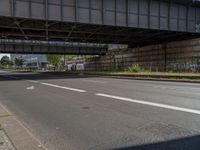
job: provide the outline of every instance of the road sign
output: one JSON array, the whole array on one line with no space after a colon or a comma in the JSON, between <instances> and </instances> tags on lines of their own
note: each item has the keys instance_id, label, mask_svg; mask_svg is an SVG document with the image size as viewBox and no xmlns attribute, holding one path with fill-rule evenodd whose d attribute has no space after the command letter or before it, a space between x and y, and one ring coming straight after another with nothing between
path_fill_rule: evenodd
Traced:
<instances>
[{"instance_id":1,"label":"road sign","mask_svg":"<svg viewBox=\"0 0 200 150\"><path fill-rule=\"evenodd\" d=\"M200 32L200 24L196 24L196 32Z\"/></svg>"}]
</instances>

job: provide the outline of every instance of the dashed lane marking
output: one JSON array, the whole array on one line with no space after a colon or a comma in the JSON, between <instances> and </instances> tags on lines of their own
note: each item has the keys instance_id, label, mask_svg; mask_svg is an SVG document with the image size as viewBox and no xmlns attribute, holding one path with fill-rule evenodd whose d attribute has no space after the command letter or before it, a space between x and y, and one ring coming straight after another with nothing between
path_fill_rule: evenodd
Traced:
<instances>
[{"instance_id":1,"label":"dashed lane marking","mask_svg":"<svg viewBox=\"0 0 200 150\"><path fill-rule=\"evenodd\" d=\"M39 81L33 80L25 80L32 83L39 83Z\"/></svg>"},{"instance_id":2,"label":"dashed lane marking","mask_svg":"<svg viewBox=\"0 0 200 150\"><path fill-rule=\"evenodd\" d=\"M195 114L196 114L200 115L200 110L194 109L192 109L180 107L169 105L159 103L149 102L141 100L139 100L128 98L116 96L105 94L99 93L95 94L98 96L110 98L123 101L131 102L135 103L140 104L151 106L157 107L159 108L163 108L173 110L184 112Z\"/></svg>"},{"instance_id":3,"label":"dashed lane marking","mask_svg":"<svg viewBox=\"0 0 200 150\"><path fill-rule=\"evenodd\" d=\"M42 82L41 83L38 81L34 80L30 80L22 79L24 80L32 83L40 83L40 84L52 87L61 88L59 89L64 89L77 92L84 93L88 91L84 90L68 87L62 86L61 86L48 83ZM7 76L7 77L15 79L19 79L19 78L12 76Z\"/></svg>"},{"instance_id":4,"label":"dashed lane marking","mask_svg":"<svg viewBox=\"0 0 200 150\"><path fill-rule=\"evenodd\" d=\"M69 87L61 86L48 83L43 82L40 84L44 85L57 88L64 89L68 90L82 93L87 92L85 90L77 89Z\"/></svg>"}]
</instances>

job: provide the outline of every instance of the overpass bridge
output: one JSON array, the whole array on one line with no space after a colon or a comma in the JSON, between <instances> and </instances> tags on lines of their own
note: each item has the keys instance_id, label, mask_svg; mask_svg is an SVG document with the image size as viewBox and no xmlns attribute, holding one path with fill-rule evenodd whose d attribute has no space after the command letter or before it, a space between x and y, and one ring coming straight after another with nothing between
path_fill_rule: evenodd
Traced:
<instances>
[{"instance_id":1,"label":"overpass bridge","mask_svg":"<svg viewBox=\"0 0 200 150\"><path fill-rule=\"evenodd\" d=\"M0 34L1 38L10 39L58 41L94 43L103 43L128 44L132 47L136 46L187 39L200 37L200 33L197 33L200 22L200 4L199 0L0 0Z\"/></svg>"},{"instance_id":2,"label":"overpass bridge","mask_svg":"<svg viewBox=\"0 0 200 150\"><path fill-rule=\"evenodd\" d=\"M0 39L0 53L15 53L40 54L67 54L86 55L102 55L106 54L107 50L108 49L106 45L102 44L82 43L57 42L41 41L20 40L12 40L6 39L8 40L2 39Z\"/></svg>"}]
</instances>

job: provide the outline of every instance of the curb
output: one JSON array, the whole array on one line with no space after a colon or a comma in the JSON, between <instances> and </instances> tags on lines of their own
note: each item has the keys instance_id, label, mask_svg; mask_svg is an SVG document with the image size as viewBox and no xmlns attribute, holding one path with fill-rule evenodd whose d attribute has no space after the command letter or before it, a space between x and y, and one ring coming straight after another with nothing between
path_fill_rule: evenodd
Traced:
<instances>
[{"instance_id":1,"label":"curb","mask_svg":"<svg viewBox=\"0 0 200 150\"><path fill-rule=\"evenodd\" d=\"M163 75L165 76L155 75L130 75L112 74L95 73L83 72L44 72L44 74L54 74L59 75L70 74L81 75L94 76L110 78L123 79L138 80L155 81L171 82L175 82L190 83L194 83L198 84L200 83L200 76L188 76L192 79L187 79L187 76L176 76L175 75L171 76ZM172 78L178 78L176 79L170 79ZM199 79L199 80L195 80L195 79Z\"/></svg>"},{"instance_id":2,"label":"curb","mask_svg":"<svg viewBox=\"0 0 200 150\"><path fill-rule=\"evenodd\" d=\"M0 103L0 122L1 126L0 129L5 132L5 134L14 148L14 149L19 150L47 150L39 141L38 139L34 137L30 131L18 120L16 116L15 116L6 108Z\"/></svg>"},{"instance_id":3,"label":"curb","mask_svg":"<svg viewBox=\"0 0 200 150\"><path fill-rule=\"evenodd\" d=\"M66 72L63 71L59 72L40 72L38 73L45 74L63 75L67 74L84 75L91 76L95 76L109 78L123 79L138 80L155 81L172 82L192 83L200 84L200 74L199 76L185 75L152 75L148 75L132 74L134 75L128 74L123 75L121 74L109 74L99 73L81 72ZM15 71L18 72L20 71Z\"/></svg>"}]
</instances>

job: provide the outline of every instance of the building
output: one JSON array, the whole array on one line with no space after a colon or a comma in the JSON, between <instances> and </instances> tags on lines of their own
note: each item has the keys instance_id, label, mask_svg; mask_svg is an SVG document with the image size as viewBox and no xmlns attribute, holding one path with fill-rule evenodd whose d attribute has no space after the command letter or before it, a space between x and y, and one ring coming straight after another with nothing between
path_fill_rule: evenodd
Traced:
<instances>
[{"instance_id":1,"label":"building","mask_svg":"<svg viewBox=\"0 0 200 150\"><path fill-rule=\"evenodd\" d=\"M16 58L20 59L23 59L24 61L23 67L25 68L36 69L46 69L48 64L47 57L46 55L42 55L30 54L11 54L11 59L13 62Z\"/></svg>"}]
</instances>

